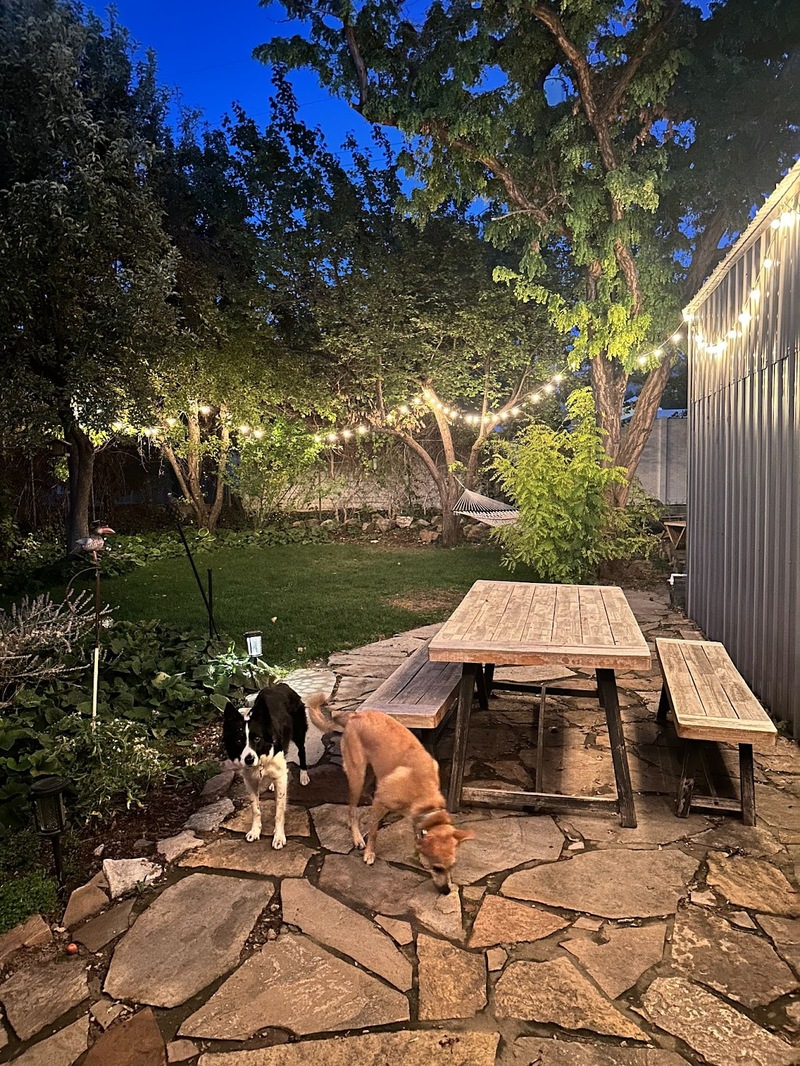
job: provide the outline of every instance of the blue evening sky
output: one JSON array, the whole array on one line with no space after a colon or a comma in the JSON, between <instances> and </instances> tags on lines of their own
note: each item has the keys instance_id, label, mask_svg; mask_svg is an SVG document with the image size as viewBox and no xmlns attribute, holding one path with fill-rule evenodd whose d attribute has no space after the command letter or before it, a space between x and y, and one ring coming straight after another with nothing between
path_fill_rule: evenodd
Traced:
<instances>
[{"instance_id":1,"label":"blue evening sky","mask_svg":"<svg viewBox=\"0 0 800 1066\"><path fill-rule=\"evenodd\" d=\"M288 22L278 3L262 9L255 0L227 0L223 4L209 0L116 0L114 5L119 23L127 28L142 48L152 47L157 54L160 83L180 89L183 105L201 110L210 125L216 126L235 100L262 124L268 119L271 83L269 68L252 58L252 49L274 37L287 35L299 31L299 24ZM337 148L352 130L364 144L369 138L369 126L343 102L332 98L317 83L315 75L306 70L291 74L299 105L299 117L308 125L322 127L330 148ZM93 0L87 5L102 17L108 5L104 0ZM417 0L418 6L424 9L424 0Z\"/></svg>"}]
</instances>

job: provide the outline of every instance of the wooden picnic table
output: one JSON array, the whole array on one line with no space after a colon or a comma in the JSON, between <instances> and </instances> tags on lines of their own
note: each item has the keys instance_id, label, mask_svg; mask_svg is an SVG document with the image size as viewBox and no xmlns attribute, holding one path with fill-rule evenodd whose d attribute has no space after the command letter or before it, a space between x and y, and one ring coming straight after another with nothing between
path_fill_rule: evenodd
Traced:
<instances>
[{"instance_id":1,"label":"wooden picnic table","mask_svg":"<svg viewBox=\"0 0 800 1066\"><path fill-rule=\"evenodd\" d=\"M685 543L685 539L687 527L687 521L684 519L667 519L662 521L667 540L669 558L674 563L677 559L677 552Z\"/></svg>"},{"instance_id":2,"label":"wooden picnic table","mask_svg":"<svg viewBox=\"0 0 800 1066\"><path fill-rule=\"evenodd\" d=\"M429 660L462 663L449 794L449 808L456 812L462 803L508 807L561 810L583 807L617 810L623 827L636 827L635 810L619 707L615 670L650 668L651 652L621 589L610 586L590 586L478 580L429 645ZM476 685L484 698L494 688L541 693L538 758L541 765L545 695L596 696L606 714L618 797L565 796L546 792L462 787L473 694ZM597 687L593 690L494 681L495 665L519 666L556 664L595 672ZM537 773L536 788L541 788L541 776Z\"/></svg>"}]
</instances>

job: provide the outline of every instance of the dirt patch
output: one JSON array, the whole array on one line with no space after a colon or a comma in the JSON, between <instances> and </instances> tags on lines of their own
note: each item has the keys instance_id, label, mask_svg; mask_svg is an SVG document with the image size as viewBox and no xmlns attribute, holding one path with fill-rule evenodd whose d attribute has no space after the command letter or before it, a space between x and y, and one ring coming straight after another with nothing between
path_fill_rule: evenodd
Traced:
<instances>
[{"instance_id":1,"label":"dirt patch","mask_svg":"<svg viewBox=\"0 0 800 1066\"><path fill-rule=\"evenodd\" d=\"M437 611L452 611L460 603L464 596L463 590L435 589L433 590L424 590L417 593L400 595L389 598L385 601L391 606L418 613Z\"/></svg>"}]
</instances>

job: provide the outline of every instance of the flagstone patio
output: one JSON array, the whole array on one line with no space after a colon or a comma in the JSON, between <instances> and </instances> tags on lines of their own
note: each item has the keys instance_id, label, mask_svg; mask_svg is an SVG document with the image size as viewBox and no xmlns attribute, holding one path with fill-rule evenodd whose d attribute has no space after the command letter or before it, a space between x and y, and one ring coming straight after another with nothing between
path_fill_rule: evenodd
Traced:
<instances>
[{"instance_id":1,"label":"flagstone patio","mask_svg":"<svg viewBox=\"0 0 800 1066\"><path fill-rule=\"evenodd\" d=\"M223 770L204 791L203 802L182 833L159 842L152 861L107 862L64 915L70 930L27 927L0 939L0 1061L27 1066L154 1066L178 1062L203 1066L541 1066L788 1066L800 1061L800 748L783 738L770 756L756 756L759 825L749 829L731 816L673 815L679 745L671 729L655 722L660 685L656 667L618 676L639 824L629 831L607 814L535 815L477 810L456 817L476 834L462 846L452 895L439 896L415 859L409 826L397 821L382 829L373 868L350 848L337 738L310 733L310 786L303 788L293 767L285 850L273 851L270 831L256 844L243 840L249 822L242 788ZM604 795L614 791L614 778L604 716L593 701L555 698L548 704L544 773L546 791ZM531 698L497 694L488 712L474 712L465 781L530 787L536 736ZM300 671L288 680L304 695L323 686L338 704L356 705L433 632L429 627L330 657L329 669ZM630 591L628 598L646 637L700 635L660 592ZM736 751L712 750L699 790L734 796L738 770ZM583 679L568 669L503 670L528 680ZM445 781L452 739L446 727L436 746ZM263 799L265 827L271 824L273 801L268 792ZM69 939L80 945L75 957L64 952Z\"/></svg>"}]
</instances>

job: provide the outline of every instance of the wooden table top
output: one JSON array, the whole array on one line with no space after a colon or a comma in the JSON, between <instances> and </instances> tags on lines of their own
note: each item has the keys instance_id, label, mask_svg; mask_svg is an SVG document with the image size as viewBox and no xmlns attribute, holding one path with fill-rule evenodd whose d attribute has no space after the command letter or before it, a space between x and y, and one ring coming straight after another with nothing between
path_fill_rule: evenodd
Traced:
<instances>
[{"instance_id":1,"label":"wooden table top","mask_svg":"<svg viewBox=\"0 0 800 1066\"><path fill-rule=\"evenodd\" d=\"M622 590L618 587L551 584L478 580L429 645L429 658L433 661L491 663L497 665L546 665L554 663L590 669L640 669L650 667L651 653Z\"/></svg>"}]
</instances>

